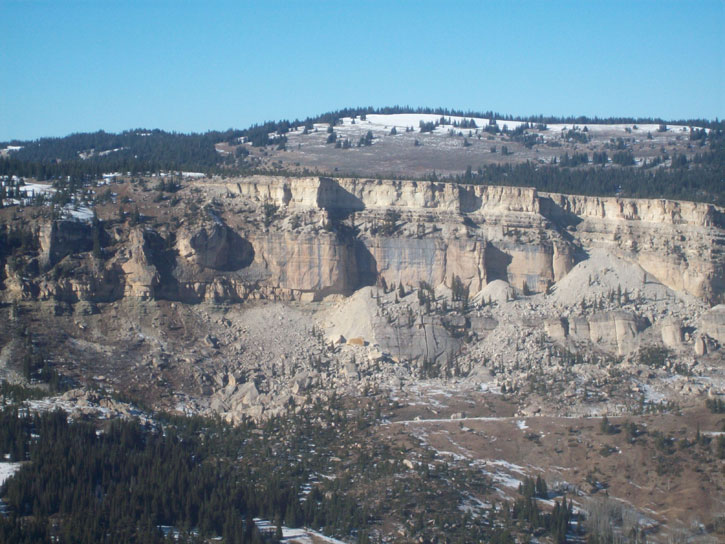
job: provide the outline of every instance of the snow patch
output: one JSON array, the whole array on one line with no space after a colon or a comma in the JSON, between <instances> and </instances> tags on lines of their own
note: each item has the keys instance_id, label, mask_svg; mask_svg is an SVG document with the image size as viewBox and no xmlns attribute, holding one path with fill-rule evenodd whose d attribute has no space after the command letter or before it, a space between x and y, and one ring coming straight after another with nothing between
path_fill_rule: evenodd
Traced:
<instances>
[{"instance_id":1,"label":"snow patch","mask_svg":"<svg viewBox=\"0 0 725 544\"><path fill-rule=\"evenodd\" d=\"M640 387L644 394L644 398L645 402L653 403L655 404L663 402L666 398L665 395L653 389L650 385L646 384L642 384Z\"/></svg>"},{"instance_id":2,"label":"snow patch","mask_svg":"<svg viewBox=\"0 0 725 544\"><path fill-rule=\"evenodd\" d=\"M9 462L0 462L0 486L2 486L5 482L8 479L12 476L19 470L23 463L15 462L17 463Z\"/></svg>"},{"instance_id":3,"label":"snow patch","mask_svg":"<svg viewBox=\"0 0 725 544\"><path fill-rule=\"evenodd\" d=\"M93 210L89 208L84 206L74 207L70 205L64 208L64 213L68 216L78 221L85 222L90 222L93 217Z\"/></svg>"},{"instance_id":4,"label":"snow patch","mask_svg":"<svg viewBox=\"0 0 725 544\"><path fill-rule=\"evenodd\" d=\"M519 465L514 464L504 460L495 460L493 461L488 461L488 463L493 465L500 466L506 469L520 474L525 475L526 473L523 467Z\"/></svg>"},{"instance_id":5,"label":"snow patch","mask_svg":"<svg viewBox=\"0 0 725 544\"><path fill-rule=\"evenodd\" d=\"M366 114L366 120L362 121L359 117L355 118L355 125L352 125L352 118L344 118L341 125L345 127L351 126L366 130L375 129L383 129L388 131L393 127L400 128L413 127L417 132L420 122L439 122L443 116L448 124L441 125L442 131L446 134L450 128L455 128L452 123L472 119L480 130L495 122L502 131L505 127L511 131L526 123L526 121L518 121L467 116L450 116L438 114L408 113L400 114ZM563 123L546 124L547 130L536 129L536 122L529 122L532 132L551 133L558 136L560 132L571 130L575 128L582 129L586 127L588 132L607 133L620 133L635 136L639 134L643 136L650 132L654 136L659 130L660 124L597 124ZM691 127L682 125L667 125L667 132L688 132Z\"/></svg>"},{"instance_id":6,"label":"snow patch","mask_svg":"<svg viewBox=\"0 0 725 544\"><path fill-rule=\"evenodd\" d=\"M289 528L282 525L282 531L283 535L282 542L294 542L300 544L312 544L315 542L323 542L331 544L347 544L343 541L332 538L313 530L304 528ZM272 532L276 531L276 526L269 521L256 518L253 520L258 529L263 532Z\"/></svg>"}]
</instances>

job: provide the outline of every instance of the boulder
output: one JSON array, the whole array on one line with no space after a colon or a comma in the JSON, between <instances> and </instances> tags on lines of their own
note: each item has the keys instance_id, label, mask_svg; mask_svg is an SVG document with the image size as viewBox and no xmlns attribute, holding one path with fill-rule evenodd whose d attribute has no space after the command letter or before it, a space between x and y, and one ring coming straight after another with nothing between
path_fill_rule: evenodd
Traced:
<instances>
[{"instance_id":1,"label":"boulder","mask_svg":"<svg viewBox=\"0 0 725 544\"><path fill-rule=\"evenodd\" d=\"M253 381L249 381L239 386L234 396L243 403L247 405L254 405L259 398L259 393Z\"/></svg>"},{"instance_id":2,"label":"boulder","mask_svg":"<svg viewBox=\"0 0 725 544\"><path fill-rule=\"evenodd\" d=\"M590 341L597 346L607 351L612 351L619 355L623 355L636 349L638 334L647 327L648 322L631 312L624 311L598 312L589 319Z\"/></svg>"},{"instance_id":3,"label":"boulder","mask_svg":"<svg viewBox=\"0 0 725 544\"><path fill-rule=\"evenodd\" d=\"M567 319L555 318L545 320L544 325L547 335L553 340L561 342L565 341L568 335L568 323Z\"/></svg>"},{"instance_id":4,"label":"boulder","mask_svg":"<svg viewBox=\"0 0 725 544\"><path fill-rule=\"evenodd\" d=\"M707 344L704 335L699 335L695 338L694 347L694 351L697 356L704 356L707 352Z\"/></svg>"},{"instance_id":5,"label":"boulder","mask_svg":"<svg viewBox=\"0 0 725 544\"><path fill-rule=\"evenodd\" d=\"M704 334L716 341L721 345L725 345L725 304L720 304L710 309L701 316L698 329Z\"/></svg>"},{"instance_id":6,"label":"boulder","mask_svg":"<svg viewBox=\"0 0 725 544\"><path fill-rule=\"evenodd\" d=\"M661 327L661 335L663 343L667 348L676 349L682 345L683 339L683 329L681 321L673 318L669 318L664 321Z\"/></svg>"}]
</instances>

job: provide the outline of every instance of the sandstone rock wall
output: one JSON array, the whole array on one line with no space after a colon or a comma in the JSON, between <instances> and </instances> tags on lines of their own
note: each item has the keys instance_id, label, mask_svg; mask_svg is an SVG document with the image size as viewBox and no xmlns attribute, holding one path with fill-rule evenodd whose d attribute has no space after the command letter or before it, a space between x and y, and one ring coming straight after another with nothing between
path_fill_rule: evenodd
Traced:
<instances>
[{"instance_id":1,"label":"sandstone rock wall","mask_svg":"<svg viewBox=\"0 0 725 544\"><path fill-rule=\"evenodd\" d=\"M257 202L270 202L289 209L325 209L359 214L362 220L367 216L380 216L385 210L394 209L414 219L452 224L464 218L478 227L479 246L491 242L504 254L499 256L508 261L505 274L498 270L501 263L489 265L494 274L487 274L479 256L460 257L465 261L455 273L469 278L474 289L489 277L504 279L521 290L525 282L530 290L539 291L564 277L587 248L604 247L639 264L659 281L672 288L714 301L720 300L725 286L723 247L725 238L717 217L723 213L711 204L649 199L631 199L538 193L534 188L459 185L443 183L340 178L276 178L257 176L234 183L234 191ZM379 273L388 280L393 276L402 280L450 281L450 260L446 259L448 240L420 242L410 240L410 250L403 249L400 242L371 241L369 250L377 261ZM394 264L393 259L411 265L412 271L405 273L388 271L403 268L402 264ZM517 238L524 232L526 240L521 244Z\"/></svg>"},{"instance_id":2,"label":"sandstone rock wall","mask_svg":"<svg viewBox=\"0 0 725 544\"><path fill-rule=\"evenodd\" d=\"M121 267L125 275L124 284L124 296L143 298L153 298L159 282L158 270L151 261L149 257L149 247L146 233L140 229L133 229L130 234L128 243L123 249L122 262Z\"/></svg>"},{"instance_id":3,"label":"sandstone rock wall","mask_svg":"<svg viewBox=\"0 0 725 544\"><path fill-rule=\"evenodd\" d=\"M85 223L67 220L69 221L53 221L45 224L39 229L38 238L40 249L40 263L43 268L52 267L67 255L81 251L87 251L92 248L91 231L90 226Z\"/></svg>"},{"instance_id":4,"label":"sandstone rock wall","mask_svg":"<svg viewBox=\"0 0 725 544\"><path fill-rule=\"evenodd\" d=\"M472 239L456 239L446 240L437 237L419 238L387 237L373 237L364 239L364 246L371 256L370 262L377 277L383 278L388 285L397 285L402 283L407 286L417 287L421 281L433 286L443 283L450 285L454 276L460 277L464 283L470 285L473 292L480 290L486 283L485 252L486 244L480 240Z\"/></svg>"},{"instance_id":5,"label":"sandstone rock wall","mask_svg":"<svg viewBox=\"0 0 725 544\"><path fill-rule=\"evenodd\" d=\"M662 284L714 302L722 301L725 288L725 233L720 224L723 212L712 205L686 202L590 197L540 193L530 188L344 178L296 178L253 176L221 184L197 183L184 199L218 202L218 209L200 222L190 221L177 230L173 247L167 248L172 233L137 227L120 237L112 261L101 267L84 266L87 275L39 285L25 285L23 277L5 281L18 293L85 300L117 296L177 298L181 300L241 300L250 296L319 298L334 293L345 294L384 279L387 284L450 284L458 275L474 294L491 281L504 280L520 291L541 292L562 279L593 248L603 248L614 255L636 263ZM44 224L39 233L41 264L51 268L71 254L91 250L91 229L87 224L66 221ZM278 206L274 222L259 222L264 203ZM394 224L380 227L390 221L388 210L395 210ZM303 217L293 225L292 216Z\"/></svg>"},{"instance_id":6,"label":"sandstone rock wall","mask_svg":"<svg viewBox=\"0 0 725 544\"><path fill-rule=\"evenodd\" d=\"M305 177L295 178L253 176L224 185L228 191L258 202L267 202L274 205L295 208L347 209L352 211L394 208L418 210L433 210L444 213L501 213L516 212L539 213L539 199L535 189L518 187L461 185L439 182L383 180L348 178Z\"/></svg>"},{"instance_id":7,"label":"sandstone rock wall","mask_svg":"<svg viewBox=\"0 0 725 544\"><path fill-rule=\"evenodd\" d=\"M542 211L546 214L571 214L582 219L591 218L620 221L635 221L662 224L682 224L706 227L714 226L715 221L716 207L710 204L660 199L640 199L609 197L597 197L548 193L538 193L544 204Z\"/></svg>"},{"instance_id":8,"label":"sandstone rock wall","mask_svg":"<svg viewBox=\"0 0 725 544\"><path fill-rule=\"evenodd\" d=\"M260 233L249 237L255 249L255 265L266 274L265 282L274 286L301 292L309 292L321 297L330 294L349 294L359 285L359 270L355 244L337 239L334 233L323 231L315 234L283 232Z\"/></svg>"}]
</instances>

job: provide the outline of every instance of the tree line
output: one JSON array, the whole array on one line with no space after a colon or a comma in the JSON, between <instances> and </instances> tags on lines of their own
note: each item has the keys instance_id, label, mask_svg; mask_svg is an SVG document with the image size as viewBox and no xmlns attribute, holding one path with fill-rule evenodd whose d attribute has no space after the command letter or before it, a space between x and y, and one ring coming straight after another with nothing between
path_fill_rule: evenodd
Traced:
<instances>
[{"instance_id":1,"label":"tree line","mask_svg":"<svg viewBox=\"0 0 725 544\"><path fill-rule=\"evenodd\" d=\"M102 132L75 134L62 138L43 138L29 142L12 142L23 147L0 158L0 176L16 176L55 181L71 190L98 179L105 173L118 172L142 175L155 172L184 170L226 174L264 173L248 167L243 154L221 154L214 145L220 142L235 144L243 137L254 146L274 145L284 149L288 130L301 126L310 127L315 123L329 123L329 143L337 144L333 128L342 117L398 113L434 113L446 116L482 117L506 120L513 117L487 112L466 112L436 108L414 108L394 106L389 108L350 108L290 122L286 120L254 125L244 130L211 131L203 134L183 134L141 129L114 134ZM533 186L546 191L605 196L617 195L639 197L684 199L725 204L722 173L725 169L725 141L722 121L697 120L670 121L711 127L710 133L693 128L689 138L702 147L689 161L683 154L672 157L672 168L652 168L665 160L658 156L647 164L651 173L633 167L634 159L630 151L618 150L609 157L604 153L595 153L591 160L595 166L609 161L624 168L609 169L595 168L564 169L534 165L490 165L480 168L471 176L463 176L466 183ZM575 122L579 124L601 122L657 123L658 119L582 118L557 118L538 116L527 120L541 128L548 122ZM536 137L519 128L512 132L512 138L528 146L536 143ZM559 166L585 165L584 154L563 157ZM420 124L420 132L432 131L441 120ZM369 145L373 140L369 132L357 145ZM59 193L58 198L68 195L66 191ZM94 154L79 155L94 149ZM495 125L484 130L497 130ZM578 136L584 131L572 131Z\"/></svg>"},{"instance_id":2,"label":"tree line","mask_svg":"<svg viewBox=\"0 0 725 544\"><path fill-rule=\"evenodd\" d=\"M227 544L274 542L280 534L261 534L253 521L256 516L272 520L275 525L327 527L347 534L352 528L364 526L367 521L365 510L338 492L326 497L314 490L305 499L300 488L310 476L302 461L285 457L275 460L265 440L254 441L258 449L247 447L253 426L245 425L235 429L217 420L167 417L159 427L132 421L116 420L100 431L93 423L80 421L72 422L60 411L31 416L12 408L0 412L0 451L14 461L27 461L1 490L10 511L7 516L0 515L0 542L153 542L174 541L173 536L165 539L160 527L173 527L180 534L179 541L205 541L212 537L222 537Z\"/></svg>"},{"instance_id":3,"label":"tree line","mask_svg":"<svg viewBox=\"0 0 725 544\"><path fill-rule=\"evenodd\" d=\"M588 159L585 153L570 156L566 154L560 158L559 166L538 164L527 161L519 164L495 164L483 165L476 170L468 169L465 174L443 179L433 176L427 178L436 181L446 180L460 183L533 187L540 191L593 196L617 196L637 198L663 198L707 202L725 207L725 185L723 175L725 168L725 139L721 137L712 141L708 150L696 154L686 167L664 168L630 167L634 157L614 155L611 161L622 166L617 168L605 167L597 165L607 159L606 154L593 156L593 165L587 167Z\"/></svg>"}]
</instances>

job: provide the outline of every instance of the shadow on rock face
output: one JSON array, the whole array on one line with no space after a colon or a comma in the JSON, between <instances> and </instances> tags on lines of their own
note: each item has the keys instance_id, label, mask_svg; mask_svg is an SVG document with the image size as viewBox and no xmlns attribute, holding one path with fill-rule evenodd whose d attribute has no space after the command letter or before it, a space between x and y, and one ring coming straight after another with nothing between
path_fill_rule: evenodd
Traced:
<instances>
[{"instance_id":1,"label":"shadow on rock face","mask_svg":"<svg viewBox=\"0 0 725 544\"><path fill-rule=\"evenodd\" d=\"M502 280L508 282L508 267L512 261L512 257L498 248L491 244L487 244L485 251L485 259L486 275L488 282L496 280Z\"/></svg>"},{"instance_id":2,"label":"shadow on rock face","mask_svg":"<svg viewBox=\"0 0 725 544\"><path fill-rule=\"evenodd\" d=\"M195 234L190 241L190 245L196 252L195 261L201 266L221 271L235 271L247 267L253 262L255 253L252 245L227 226L215 225L209 233L204 229Z\"/></svg>"},{"instance_id":3,"label":"shadow on rock face","mask_svg":"<svg viewBox=\"0 0 725 544\"><path fill-rule=\"evenodd\" d=\"M377 263L375 258L363 241L355 238L354 243L355 254L358 272L359 287L375 285L378 279Z\"/></svg>"}]
</instances>

